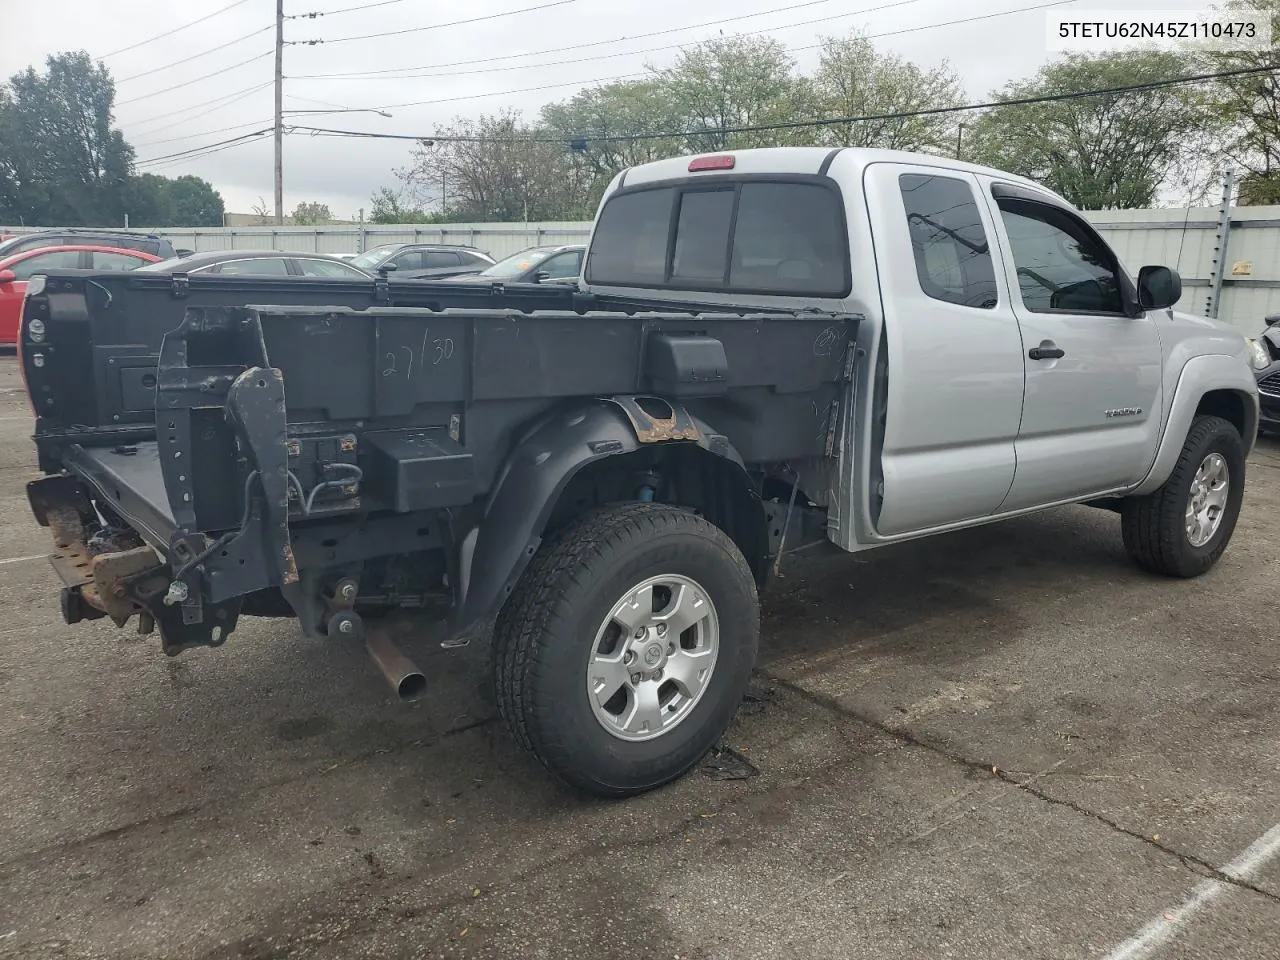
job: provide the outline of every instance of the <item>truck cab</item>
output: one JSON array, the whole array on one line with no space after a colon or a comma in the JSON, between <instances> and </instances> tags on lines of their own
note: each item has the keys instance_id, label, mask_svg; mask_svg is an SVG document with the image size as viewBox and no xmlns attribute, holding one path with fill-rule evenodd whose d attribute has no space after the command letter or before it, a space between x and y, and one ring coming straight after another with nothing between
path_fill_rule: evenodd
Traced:
<instances>
[{"instance_id":1,"label":"truck cab","mask_svg":"<svg viewBox=\"0 0 1280 960\"><path fill-rule=\"evenodd\" d=\"M316 644L363 642L399 697L423 696L430 679L391 643L380 616L415 617L441 634L444 645L491 644L495 696L511 734L563 782L603 797L636 795L685 774L721 737L745 691L758 647L760 598L776 568L798 549L860 551L1073 502L1115 510L1126 549L1146 569L1183 579L1210 571L1231 541L1259 416L1250 343L1225 324L1176 312L1182 285L1175 271L1153 264L1131 274L1087 221L1060 197L1022 178L940 157L854 149L777 148L671 158L620 172L602 196L577 285L119 274L56 270L28 286L19 344L43 476L27 488L36 520L51 528L64 617L72 623L106 617L158 635L165 654L225 643L242 616L293 617Z\"/></svg>"},{"instance_id":2,"label":"truck cab","mask_svg":"<svg viewBox=\"0 0 1280 960\"><path fill-rule=\"evenodd\" d=\"M1225 323L1174 311L1181 282L1163 266L1131 275L1088 221L1063 198L1026 179L946 158L865 149L775 148L666 160L625 171L612 180L599 208L582 277L583 288L595 294L679 299L693 292L709 302L830 311L862 317L851 345L857 376L847 398L841 486L831 524L832 539L845 550L857 550L1060 504L1148 493L1160 484L1196 412L1212 411L1233 425L1248 451L1257 433L1258 409L1246 338Z\"/></svg>"}]
</instances>

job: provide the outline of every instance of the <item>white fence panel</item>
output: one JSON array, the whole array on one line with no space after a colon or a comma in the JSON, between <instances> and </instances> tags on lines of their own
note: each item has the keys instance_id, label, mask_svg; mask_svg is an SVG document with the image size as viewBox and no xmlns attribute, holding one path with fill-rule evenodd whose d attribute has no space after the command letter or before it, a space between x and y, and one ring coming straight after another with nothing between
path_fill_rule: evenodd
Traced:
<instances>
[{"instance_id":1,"label":"white fence panel","mask_svg":"<svg viewBox=\"0 0 1280 960\"><path fill-rule=\"evenodd\" d=\"M1232 208L1225 252L1218 234L1218 207L1203 207L1087 212L1088 216L1133 274L1144 264L1173 265L1184 278L1184 294L1178 309L1204 316L1211 301L1213 269L1219 265L1224 274L1217 315L1248 333L1257 333L1267 313L1280 313L1280 206ZM472 245L499 259L531 246L586 242L591 222L558 221L522 223L468 223L401 225L356 224L309 227L160 228L153 231L169 238L177 248L198 251L264 249L333 254L358 252L385 243L421 242ZM21 233L45 228L0 228L1 233Z\"/></svg>"}]
</instances>

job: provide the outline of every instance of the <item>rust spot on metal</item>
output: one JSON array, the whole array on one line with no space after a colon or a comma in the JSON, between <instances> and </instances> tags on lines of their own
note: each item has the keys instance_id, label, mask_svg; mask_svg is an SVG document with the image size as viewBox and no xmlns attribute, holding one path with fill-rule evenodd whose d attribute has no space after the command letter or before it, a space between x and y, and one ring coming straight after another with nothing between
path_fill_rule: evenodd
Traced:
<instances>
[{"instance_id":1,"label":"rust spot on metal","mask_svg":"<svg viewBox=\"0 0 1280 960\"><path fill-rule=\"evenodd\" d=\"M116 552L100 554L92 558L91 567L93 583L83 591L88 601L113 617L126 619L138 609L133 601L127 598L131 584L163 569L163 564L150 547L144 545ZM94 594L94 598L89 598L90 591Z\"/></svg>"},{"instance_id":2,"label":"rust spot on metal","mask_svg":"<svg viewBox=\"0 0 1280 960\"><path fill-rule=\"evenodd\" d=\"M624 411L632 425L638 440L642 443L653 443L682 440L695 441L702 439L700 432L690 416L681 406L657 397L616 396L607 399Z\"/></svg>"},{"instance_id":3,"label":"rust spot on metal","mask_svg":"<svg viewBox=\"0 0 1280 960\"><path fill-rule=\"evenodd\" d=\"M301 443L297 440L292 440L287 443L287 452L288 456L293 457L301 456Z\"/></svg>"},{"instance_id":4,"label":"rust spot on metal","mask_svg":"<svg viewBox=\"0 0 1280 960\"><path fill-rule=\"evenodd\" d=\"M290 585L299 582L299 576L294 555L290 545L286 544L281 550L283 562L282 579L283 584Z\"/></svg>"},{"instance_id":5,"label":"rust spot on metal","mask_svg":"<svg viewBox=\"0 0 1280 960\"><path fill-rule=\"evenodd\" d=\"M61 550L67 548L73 544L82 544L85 533L80 515L74 508L67 506L49 506L47 510L47 519L57 545Z\"/></svg>"},{"instance_id":6,"label":"rust spot on metal","mask_svg":"<svg viewBox=\"0 0 1280 960\"><path fill-rule=\"evenodd\" d=\"M353 435L349 435L342 437L340 447L343 452L350 452L356 450L356 437Z\"/></svg>"}]
</instances>

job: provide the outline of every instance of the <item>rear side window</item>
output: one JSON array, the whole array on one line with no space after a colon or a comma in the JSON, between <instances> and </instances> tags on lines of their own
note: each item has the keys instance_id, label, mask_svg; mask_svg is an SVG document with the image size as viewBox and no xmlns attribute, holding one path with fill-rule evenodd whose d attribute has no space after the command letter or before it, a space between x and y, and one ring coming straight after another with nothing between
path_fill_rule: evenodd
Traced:
<instances>
[{"instance_id":1,"label":"rear side window","mask_svg":"<svg viewBox=\"0 0 1280 960\"><path fill-rule=\"evenodd\" d=\"M127 271L134 270L145 262L142 258L119 253L110 253L95 251L92 255L93 268L106 271Z\"/></svg>"},{"instance_id":2,"label":"rear side window","mask_svg":"<svg viewBox=\"0 0 1280 960\"><path fill-rule=\"evenodd\" d=\"M675 189L665 188L624 194L609 200L601 213L588 259L588 281L615 285L656 286L663 284L665 279L667 252Z\"/></svg>"},{"instance_id":3,"label":"rear side window","mask_svg":"<svg viewBox=\"0 0 1280 960\"><path fill-rule=\"evenodd\" d=\"M309 259L297 259L296 262L302 275L313 277L327 277L347 279L365 279L365 275L355 268L342 263Z\"/></svg>"},{"instance_id":4,"label":"rear side window","mask_svg":"<svg viewBox=\"0 0 1280 960\"><path fill-rule=\"evenodd\" d=\"M51 269L76 268L80 266L82 255L80 251L53 248L47 252L34 254L10 267L15 275L16 279L22 281L29 280L34 274Z\"/></svg>"},{"instance_id":5,"label":"rear side window","mask_svg":"<svg viewBox=\"0 0 1280 960\"><path fill-rule=\"evenodd\" d=\"M214 267L213 272L226 275L247 275L251 276L270 275L288 275L289 271L285 260L280 258L264 257L225 262Z\"/></svg>"},{"instance_id":6,"label":"rear side window","mask_svg":"<svg viewBox=\"0 0 1280 960\"><path fill-rule=\"evenodd\" d=\"M990 250L972 190L966 182L952 177L905 173L899 179L918 279L923 292L931 298L970 307L992 309L998 304L998 296Z\"/></svg>"},{"instance_id":7,"label":"rear side window","mask_svg":"<svg viewBox=\"0 0 1280 960\"><path fill-rule=\"evenodd\" d=\"M607 201L599 219L587 264L587 282L648 287L664 286L732 292L839 297L849 292L849 267L846 232L838 193L821 184L797 182L743 182L714 187L663 188L626 193Z\"/></svg>"},{"instance_id":8,"label":"rear side window","mask_svg":"<svg viewBox=\"0 0 1280 960\"><path fill-rule=\"evenodd\" d=\"M426 251L423 255L424 262L426 268L454 267L460 265L460 259L457 253L446 251Z\"/></svg>"}]
</instances>

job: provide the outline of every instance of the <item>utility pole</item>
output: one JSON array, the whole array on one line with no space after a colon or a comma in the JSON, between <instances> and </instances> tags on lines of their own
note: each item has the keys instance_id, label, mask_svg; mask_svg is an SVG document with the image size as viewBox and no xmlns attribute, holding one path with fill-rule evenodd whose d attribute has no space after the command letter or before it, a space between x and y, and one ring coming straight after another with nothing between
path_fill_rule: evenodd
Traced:
<instances>
[{"instance_id":1,"label":"utility pole","mask_svg":"<svg viewBox=\"0 0 1280 960\"><path fill-rule=\"evenodd\" d=\"M283 225L283 52L284 0L276 0L276 32L275 55L274 92L275 118L274 129L274 182L275 224Z\"/></svg>"},{"instance_id":2,"label":"utility pole","mask_svg":"<svg viewBox=\"0 0 1280 960\"><path fill-rule=\"evenodd\" d=\"M963 134L965 124L960 121L958 128L955 152L955 159L961 159Z\"/></svg>"}]
</instances>

